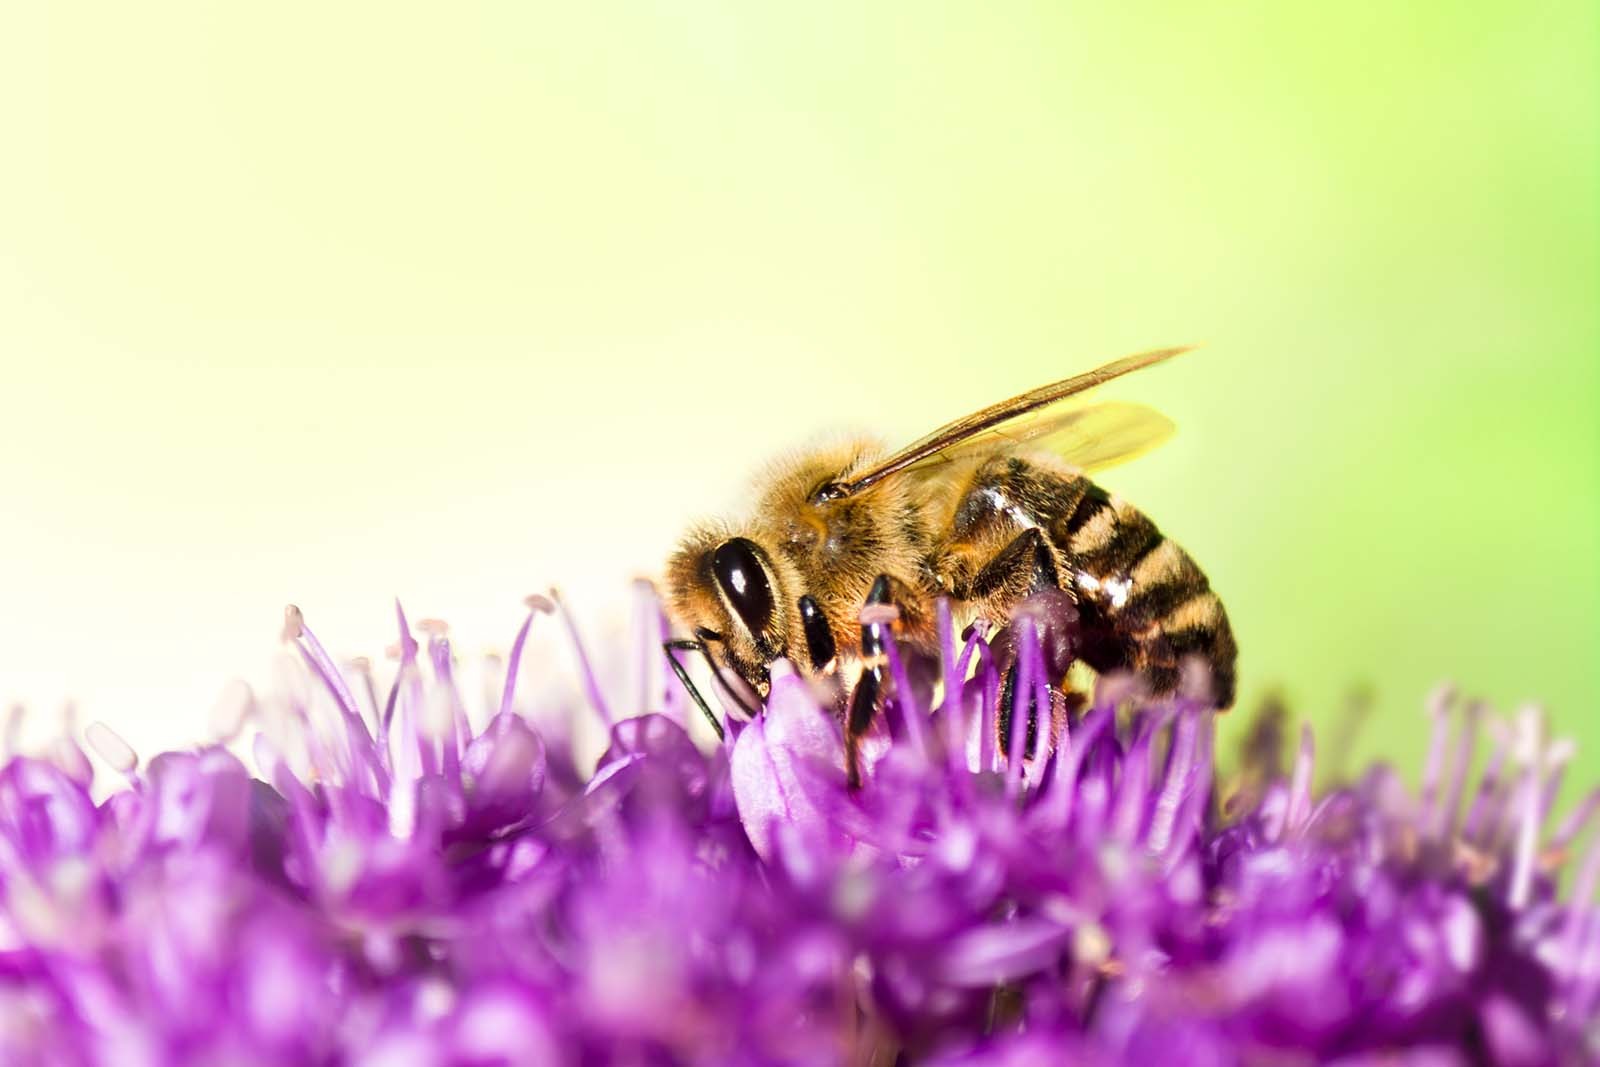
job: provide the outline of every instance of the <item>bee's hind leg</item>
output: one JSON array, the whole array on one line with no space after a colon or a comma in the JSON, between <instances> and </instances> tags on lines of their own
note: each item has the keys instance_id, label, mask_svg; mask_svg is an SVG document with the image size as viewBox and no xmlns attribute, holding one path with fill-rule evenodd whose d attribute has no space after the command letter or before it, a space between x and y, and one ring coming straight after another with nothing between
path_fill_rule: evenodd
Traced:
<instances>
[{"instance_id":1,"label":"bee's hind leg","mask_svg":"<svg viewBox=\"0 0 1600 1067\"><path fill-rule=\"evenodd\" d=\"M1055 550L1044 533L1036 526L1024 530L980 570L971 582L970 599L987 602L1008 608L1037 593L1061 588L1061 567Z\"/></svg>"}]
</instances>

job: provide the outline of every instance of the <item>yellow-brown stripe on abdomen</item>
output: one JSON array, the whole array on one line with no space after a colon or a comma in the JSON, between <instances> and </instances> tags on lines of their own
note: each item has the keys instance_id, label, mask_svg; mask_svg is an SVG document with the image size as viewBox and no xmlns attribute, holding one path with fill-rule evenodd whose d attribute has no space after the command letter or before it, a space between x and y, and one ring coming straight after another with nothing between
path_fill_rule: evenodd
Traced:
<instances>
[{"instance_id":1,"label":"yellow-brown stripe on abdomen","mask_svg":"<svg viewBox=\"0 0 1600 1067\"><path fill-rule=\"evenodd\" d=\"M1099 673L1130 668L1141 672L1159 693L1177 686L1185 657L1197 655L1211 668L1214 694L1223 708L1231 704L1234 695L1236 648L1226 613L1200 568L1180 546L1163 535L1147 515L1091 484L1071 513L1053 526L1052 536L1067 558L1067 570L1079 599L1084 635L1083 659Z\"/></svg>"}]
</instances>

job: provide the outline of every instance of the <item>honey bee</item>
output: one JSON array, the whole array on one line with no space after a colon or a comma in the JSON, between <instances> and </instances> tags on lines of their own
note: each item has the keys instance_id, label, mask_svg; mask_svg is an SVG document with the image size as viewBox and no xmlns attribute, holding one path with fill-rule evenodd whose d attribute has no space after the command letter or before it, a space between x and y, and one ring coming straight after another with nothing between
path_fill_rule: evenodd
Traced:
<instances>
[{"instance_id":1,"label":"honey bee","mask_svg":"<svg viewBox=\"0 0 1600 1067\"><path fill-rule=\"evenodd\" d=\"M1055 596L1076 611L1073 656L1096 672L1134 671L1156 695L1175 689L1184 660L1196 656L1209 668L1214 703L1227 708L1234 698L1236 646L1225 610L1199 565L1144 514L1091 481L1088 474L1141 454L1172 435L1172 422L1148 407L1120 402L1061 404L1093 387L1187 351L1171 347L1126 357L998 403L947 424L898 451L887 452L872 439L848 440L778 460L758 478L754 509L745 521L705 523L689 531L666 565L669 610L694 638L668 647L695 649L762 698L767 694L771 662L782 656L812 677L836 677L864 664L845 715L847 738L866 728L882 676L872 665L881 654L885 625L862 625L864 604L891 603L896 639L911 650L936 648L935 604L947 597L958 620L1002 625L1029 598Z\"/></svg>"}]
</instances>

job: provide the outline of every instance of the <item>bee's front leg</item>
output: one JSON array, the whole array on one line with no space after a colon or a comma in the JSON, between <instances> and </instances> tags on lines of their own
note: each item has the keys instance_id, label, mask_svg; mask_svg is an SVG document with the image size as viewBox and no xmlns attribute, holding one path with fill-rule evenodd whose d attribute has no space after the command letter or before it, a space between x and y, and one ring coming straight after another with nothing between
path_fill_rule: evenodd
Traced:
<instances>
[{"instance_id":1,"label":"bee's front leg","mask_svg":"<svg viewBox=\"0 0 1600 1067\"><path fill-rule=\"evenodd\" d=\"M844 724L847 750L847 770L852 787L860 784L859 741L873 726L881 707L894 700L906 715L926 705L932 694L933 680L937 675L937 659L932 651L931 612L927 607L927 594L890 574L880 574L871 586L863 604L859 642L861 672L845 706ZM900 696L895 692L895 680L889 667L887 650L892 642L900 660L906 682L913 691Z\"/></svg>"},{"instance_id":2,"label":"bee's front leg","mask_svg":"<svg viewBox=\"0 0 1600 1067\"><path fill-rule=\"evenodd\" d=\"M886 667L883 650L886 640L892 640L892 624L888 622L862 621L860 639L862 670L846 706L845 725L847 781L851 789L859 788L861 782L860 739L870 728L877 713L884 686ZM864 609L876 605L893 605L893 580L887 574L880 574L873 584L866 598Z\"/></svg>"},{"instance_id":3,"label":"bee's front leg","mask_svg":"<svg viewBox=\"0 0 1600 1067\"><path fill-rule=\"evenodd\" d=\"M837 643L826 616L814 597L808 594L799 597L798 606L810 664L813 670L819 672L831 671L836 661Z\"/></svg>"}]
</instances>

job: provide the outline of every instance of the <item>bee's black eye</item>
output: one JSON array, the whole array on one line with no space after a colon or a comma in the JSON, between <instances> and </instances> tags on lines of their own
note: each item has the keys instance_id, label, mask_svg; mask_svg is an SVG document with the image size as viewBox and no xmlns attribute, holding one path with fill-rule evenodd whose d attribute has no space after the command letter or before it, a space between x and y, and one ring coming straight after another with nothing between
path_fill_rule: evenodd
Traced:
<instances>
[{"instance_id":1,"label":"bee's black eye","mask_svg":"<svg viewBox=\"0 0 1600 1067\"><path fill-rule=\"evenodd\" d=\"M771 630L774 622L774 601L771 588L756 545L745 538L733 538L720 545L714 552L712 558L713 573L725 597L752 636L760 636Z\"/></svg>"}]
</instances>

